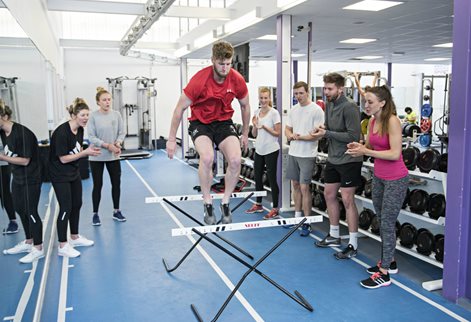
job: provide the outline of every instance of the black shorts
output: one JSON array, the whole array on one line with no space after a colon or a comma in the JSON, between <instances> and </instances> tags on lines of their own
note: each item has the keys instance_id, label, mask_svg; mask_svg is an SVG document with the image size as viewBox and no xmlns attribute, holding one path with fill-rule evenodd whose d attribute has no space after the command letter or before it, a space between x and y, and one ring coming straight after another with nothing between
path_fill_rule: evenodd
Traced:
<instances>
[{"instance_id":1,"label":"black shorts","mask_svg":"<svg viewBox=\"0 0 471 322\"><path fill-rule=\"evenodd\" d=\"M205 124L197 120L190 122L189 133L194 143L196 138L203 135L209 137L214 143L217 147L225 139L230 136L234 136L238 138L237 131L232 120L220 121L216 121L209 124Z\"/></svg>"},{"instance_id":2,"label":"black shorts","mask_svg":"<svg viewBox=\"0 0 471 322\"><path fill-rule=\"evenodd\" d=\"M361 185L361 176L362 162L355 162L343 164L338 165L327 162L324 172L324 183L340 183L340 187L357 187Z\"/></svg>"}]
</instances>

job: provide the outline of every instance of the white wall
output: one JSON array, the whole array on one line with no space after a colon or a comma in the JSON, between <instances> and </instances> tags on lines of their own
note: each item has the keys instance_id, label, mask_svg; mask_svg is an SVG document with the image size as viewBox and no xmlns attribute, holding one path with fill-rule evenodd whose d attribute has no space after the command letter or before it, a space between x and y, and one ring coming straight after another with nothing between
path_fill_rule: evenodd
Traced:
<instances>
[{"instance_id":1,"label":"white wall","mask_svg":"<svg viewBox=\"0 0 471 322\"><path fill-rule=\"evenodd\" d=\"M18 77L17 84L17 94L20 118L21 123L26 126L34 132L39 140L48 138L46 99L46 89L45 85L46 79L46 64L43 58L35 48L31 47L0 47L0 76L9 78L14 77Z\"/></svg>"},{"instance_id":2,"label":"white wall","mask_svg":"<svg viewBox=\"0 0 471 322\"><path fill-rule=\"evenodd\" d=\"M96 50L74 49L64 49L65 73L65 101L70 105L76 97L83 97L92 110L97 108L95 100L96 87L100 86L108 89L108 83L106 78L115 78L121 76L132 78L140 76L151 78L157 78L156 82L157 96L155 100L155 115L157 122L153 138L161 136L167 137L170 127L170 122L172 113L180 94L180 70L178 65L154 65L149 61L120 56L117 50ZM136 81L125 81L123 87L123 104L137 104L137 98ZM136 113L129 119L130 133L136 132L137 124Z\"/></svg>"}]
</instances>

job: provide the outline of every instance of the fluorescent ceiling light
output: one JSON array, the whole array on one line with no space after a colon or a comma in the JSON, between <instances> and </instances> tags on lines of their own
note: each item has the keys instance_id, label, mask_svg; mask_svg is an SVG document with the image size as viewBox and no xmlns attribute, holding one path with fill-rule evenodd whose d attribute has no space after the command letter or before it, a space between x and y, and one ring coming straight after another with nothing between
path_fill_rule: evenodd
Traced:
<instances>
[{"instance_id":1,"label":"fluorescent ceiling light","mask_svg":"<svg viewBox=\"0 0 471 322\"><path fill-rule=\"evenodd\" d=\"M376 41L378 39L373 39L355 38L350 38L352 39L348 39L340 41L340 43L345 43L358 44L362 44Z\"/></svg>"},{"instance_id":2,"label":"fluorescent ceiling light","mask_svg":"<svg viewBox=\"0 0 471 322\"><path fill-rule=\"evenodd\" d=\"M432 46L434 47L447 48L451 48L453 47L453 43L442 43L444 44L439 44Z\"/></svg>"},{"instance_id":3,"label":"fluorescent ceiling light","mask_svg":"<svg viewBox=\"0 0 471 322\"><path fill-rule=\"evenodd\" d=\"M361 57L356 57L356 59L367 60L371 60L376 59L383 58L383 56L359 56Z\"/></svg>"},{"instance_id":4,"label":"fluorescent ceiling light","mask_svg":"<svg viewBox=\"0 0 471 322\"><path fill-rule=\"evenodd\" d=\"M380 11L403 3L404 2L387 1L365 0L345 7L342 9L351 10L355 10L374 11Z\"/></svg>"},{"instance_id":5,"label":"fluorescent ceiling light","mask_svg":"<svg viewBox=\"0 0 471 322\"><path fill-rule=\"evenodd\" d=\"M272 35L268 34L257 38L259 40L277 40L277 35Z\"/></svg>"},{"instance_id":6,"label":"fluorescent ceiling light","mask_svg":"<svg viewBox=\"0 0 471 322\"><path fill-rule=\"evenodd\" d=\"M292 54L291 57L293 57L293 58L306 56L306 54Z\"/></svg>"},{"instance_id":7,"label":"fluorescent ceiling light","mask_svg":"<svg viewBox=\"0 0 471 322\"><path fill-rule=\"evenodd\" d=\"M424 61L443 61L450 60L450 58L440 58L436 57L438 58L432 58L424 59Z\"/></svg>"}]
</instances>

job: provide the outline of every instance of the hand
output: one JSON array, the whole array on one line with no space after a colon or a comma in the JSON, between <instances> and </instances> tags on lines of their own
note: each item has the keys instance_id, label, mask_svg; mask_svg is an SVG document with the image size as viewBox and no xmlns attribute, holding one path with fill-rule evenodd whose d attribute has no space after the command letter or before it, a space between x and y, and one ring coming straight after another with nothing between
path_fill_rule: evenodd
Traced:
<instances>
[{"instance_id":1,"label":"hand","mask_svg":"<svg viewBox=\"0 0 471 322\"><path fill-rule=\"evenodd\" d=\"M317 127L309 133L315 140L318 140L324 137L325 135L326 130L324 125L321 125Z\"/></svg>"},{"instance_id":2,"label":"hand","mask_svg":"<svg viewBox=\"0 0 471 322\"><path fill-rule=\"evenodd\" d=\"M119 154L121 151L122 150L113 144L108 144L107 149L111 152L115 154Z\"/></svg>"},{"instance_id":3,"label":"hand","mask_svg":"<svg viewBox=\"0 0 471 322\"><path fill-rule=\"evenodd\" d=\"M122 151L121 151L122 149L121 142L118 141L114 143L114 145L118 150L119 151L115 152L115 155L118 156L120 155Z\"/></svg>"},{"instance_id":4,"label":"hand","mask_svg":"<svg viewBox=\"0 0 471 322\"><path fill-rule=\"evenodd\" d=\"M258 118L255 116L253 116L252 121L253 126L258 128Z\"/></svg>"},{"instance_id":5,"label":"hand","mask_svg":"<svg viewBox=\"0 0 471 322\"><path fill-rule=\"evenodd\" d=\"M361 141L359 142L352 142L347 144L347 151L344 153L355 157L357 157L362 156L366 154L368 149L363 145Z\"/></svg>"},{"instance_id":6,"label":"hand","mask_svg":"<svg viewBox=\"0 0 471 322\"><path fill-rule=\"evenodd\" d=\"M167 140L166 147L166 149L169 159L173 159L173 157L175 153L176 147L176 141L174 140Z\"/></svg>"},{"instance_id":7,"label":"hand","mask_svg":"<svg viewBox=\"0 0 471 322\"><path fill-rule=\"evenodd\" d=\"M83 151L87 156L97 156L101 154L101 149L96 147L92 144L89 147Z\"/></svg>"},{"instance_id":8,"label":"hand","mask_svg":"<svg viewBox=\"0 0 471 322\"><path fill-rule=\"evenodd\" d=\"M358 78L359 74L358 72L353 72L354 77L357 78Z\"/></svg>"}]
</instances>

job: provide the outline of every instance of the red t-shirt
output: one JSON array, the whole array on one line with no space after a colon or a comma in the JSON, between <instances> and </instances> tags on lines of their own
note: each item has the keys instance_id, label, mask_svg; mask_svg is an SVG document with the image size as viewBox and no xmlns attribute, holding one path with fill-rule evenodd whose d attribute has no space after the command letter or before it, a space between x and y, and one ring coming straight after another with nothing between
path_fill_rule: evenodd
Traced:
<instances>
[{"instance_id":1,"label":"red t-shirt","mask_svg":"<svg viewBox=\"0 0 471 322\"><path fill-rule=\"evenodd\" d=\"M235 70L231 69L228 75L222 84L218 84L214 79L213 74L213 66L208 66L194 75L184 90L185 95L192 101L191 107L191 114L190 121L198 120L204 124L208 124L217 121L223 121L231 119L234 111L231 105L234 98L241 99L245 98L248 94L248 90L243 76Z\"/></svg>"}]
</instances>

